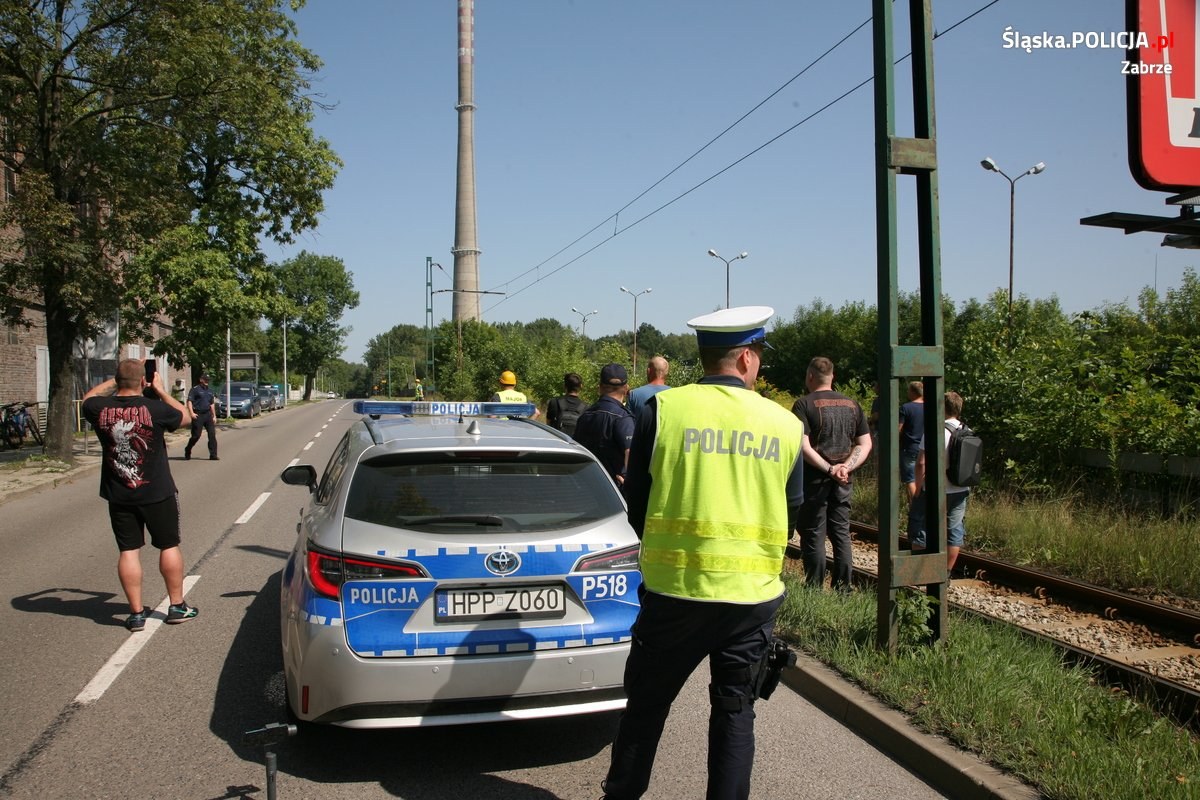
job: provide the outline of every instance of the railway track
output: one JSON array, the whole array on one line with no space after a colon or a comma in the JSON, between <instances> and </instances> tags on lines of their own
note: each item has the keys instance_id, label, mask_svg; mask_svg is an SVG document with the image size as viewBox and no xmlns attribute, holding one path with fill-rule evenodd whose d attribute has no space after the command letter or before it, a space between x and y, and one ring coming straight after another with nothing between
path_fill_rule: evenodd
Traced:
<instances>
[{"instance_id":1,"label":"railway track","mask_svg":"<svg viewBox=\"0 0 1200 800\"><path fill-rule=\"evenodd\" d=\"M955 570L963 570L971 577L952 581L947 597L954 608L1018 627L1061 648L1071 659L1092 665L1108 683L1122 687L1139 696L1152 698L1162 711L1193 730L1200 730L1200 614L1185 608L1150 601L1131 595L1010 564L964 551L960 552ZM873 584L876 578L878 530L872 526L852 522L856 579Z\"/></svg>"}]
</instances>

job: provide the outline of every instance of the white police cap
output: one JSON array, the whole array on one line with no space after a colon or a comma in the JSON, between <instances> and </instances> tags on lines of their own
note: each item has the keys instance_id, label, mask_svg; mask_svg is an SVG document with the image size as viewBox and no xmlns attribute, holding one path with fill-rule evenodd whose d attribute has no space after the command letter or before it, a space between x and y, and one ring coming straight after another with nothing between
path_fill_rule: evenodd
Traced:
<instances>
[{"instance_id":1,"label":"white police cap","mask_svg":"<svg viewBox=\"0 0 1200 800\"><path fill-rule=\"evenodd\" d=\"M687 325L696 330L698 347L730 348L754 344L762 344L767 347L765 325L774 315L774 309L767 306L746 306L724 309L688 320Z\"/></svg>"}]
</instances>

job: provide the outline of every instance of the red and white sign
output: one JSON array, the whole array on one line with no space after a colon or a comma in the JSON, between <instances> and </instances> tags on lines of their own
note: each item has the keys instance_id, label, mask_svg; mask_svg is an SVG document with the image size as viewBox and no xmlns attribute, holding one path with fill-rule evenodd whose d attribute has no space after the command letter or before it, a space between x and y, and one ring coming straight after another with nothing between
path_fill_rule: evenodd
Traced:
<instances>
[{"instance_id":1,"label":"red and white sign","mask_svg":"<svg viewBox=\"0 0 1200 800\"><path fill-rule=\"evenodd\" d=\"M1145 34L1144 46L1130 52L1129 73L1129 131L1131 172L1140 185L1147 189L1181 192L1200 187L1200 0L1127 0L1127 21L1129 29Z\"/></svg>"}]
</instances>

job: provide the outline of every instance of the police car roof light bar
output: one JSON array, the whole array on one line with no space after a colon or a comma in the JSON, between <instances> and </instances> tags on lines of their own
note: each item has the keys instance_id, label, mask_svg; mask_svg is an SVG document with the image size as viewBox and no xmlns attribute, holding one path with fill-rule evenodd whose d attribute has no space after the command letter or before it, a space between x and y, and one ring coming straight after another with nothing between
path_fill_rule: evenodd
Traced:
<instances>
[{"instance_id":1,"label":"police car roof light bar","mask_svg":"<svg viewBox=\"0 0 1200 800\"><path fill-rule=\"evenodd\" d=\"M383 415L478 417L484 416L511 417L532 417L535 412L535 405L527 403L478 402L388 401L361 400L353 402L354 413L376 417Z\"/></svg>"}]
</instances>

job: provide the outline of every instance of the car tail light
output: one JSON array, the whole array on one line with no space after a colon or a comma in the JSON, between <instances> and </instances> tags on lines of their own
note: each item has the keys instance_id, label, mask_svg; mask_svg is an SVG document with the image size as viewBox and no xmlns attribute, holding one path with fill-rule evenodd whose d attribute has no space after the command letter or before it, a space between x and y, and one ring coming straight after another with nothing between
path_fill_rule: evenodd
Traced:
<instances>
[{"instance_id":1,"label":"car tail light","mask_svg":"<svg viewBox=\"0 0 1200 800\"><path fill-rule=\"evenodd\" d=\"M307 554L308 575L310 583L318 594L335 600L339 599L339 591L342 584L348 580L393 579L398 578L422 578L427 576L418 566L334 555L309 548Z\"/></svg>"},{"instance_id":2,"label":"car tail light","mask_svg":"<svg viewBox=\"0 0 1200 800\"><path fill-rule=\"evenodd\" d=\"M634 546L611 550L583 558L576 565L575 572L612 571L638 569L639 545Z\"/></svg>"}]
</instances>

